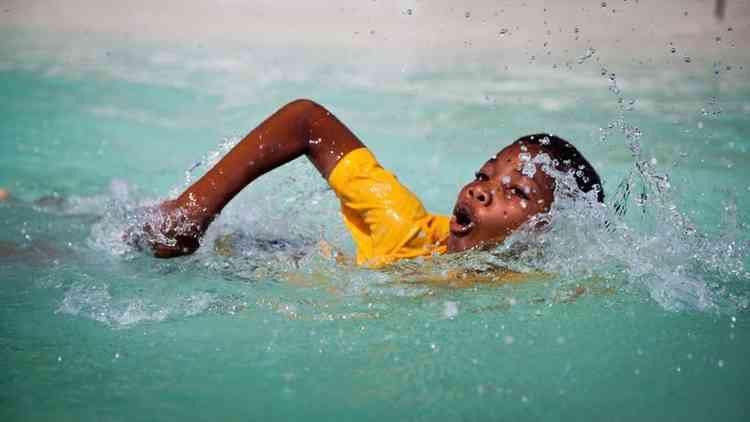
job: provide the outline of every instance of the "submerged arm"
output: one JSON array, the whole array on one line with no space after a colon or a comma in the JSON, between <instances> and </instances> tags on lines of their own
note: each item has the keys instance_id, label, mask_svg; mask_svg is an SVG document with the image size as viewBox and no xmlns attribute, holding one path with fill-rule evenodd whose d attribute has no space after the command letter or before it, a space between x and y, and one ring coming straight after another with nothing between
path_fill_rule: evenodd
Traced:
<instances>
[{"instance_id":1,"label":"submerged arm","mask_svg":"<svg viewBox=\"0 0 750 422\"><path fill-rule=\"evenodd\" d=\"M148 241L156 257L166 258L193 253L198 247L200 238L214 219L233 197L256 178L302 155L307 156L324 178L327 178L340 159L349 152L365 145L350 130L325 108L312 101L303 99L291 102L280 109L254 129L210 170L177 198L163 203L159 207L162 215L161 226L155 229L146 225L145 230L151 235Z\"/></svg>"}]
</instances>

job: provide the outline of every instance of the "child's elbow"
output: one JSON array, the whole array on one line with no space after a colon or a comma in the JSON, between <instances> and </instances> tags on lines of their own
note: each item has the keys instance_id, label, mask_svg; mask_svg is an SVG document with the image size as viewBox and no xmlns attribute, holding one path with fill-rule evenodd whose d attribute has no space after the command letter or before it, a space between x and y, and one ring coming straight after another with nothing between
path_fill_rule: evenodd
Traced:
<instances>
[{"instance_id":1,"label":"child's elbow","mask_svg":"<svg viewBox=\"0 0 750 422\"><path fill-rule=\"evenodd\" d=\"M305 117L319 117L332 115L325 107L312 100L304 98L299 98L291 101L283 108Z\"/></svg>"},{"instance_id":2,"label":"child's elbow","mask_svg":"<svg viewBox=\"0 0 750 422\"><path fill-rule=\"evenodd\" d=\"M310 99L304 98L298 98L288 103L285 107L304 108L313 108L322 107L321 105L314 101Z\"/></svg>"}]
</instances>

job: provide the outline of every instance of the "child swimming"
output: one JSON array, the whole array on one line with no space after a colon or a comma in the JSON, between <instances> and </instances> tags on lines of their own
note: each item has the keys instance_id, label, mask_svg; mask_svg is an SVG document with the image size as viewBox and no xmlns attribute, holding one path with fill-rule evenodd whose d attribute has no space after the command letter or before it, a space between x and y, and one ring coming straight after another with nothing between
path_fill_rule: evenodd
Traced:
<instances>
[{"instance_id":1,"label":"child swimming","mask_svg":"<svg viewBox=\"0 0 750 422\"><path fill-rule=\"evenodd\" d=\"M131 236L130 240L147 243L156 257L167 258L194 253L200 245L200 239L211 223L235 195L258 177L304 154L328 182L341 202L341 213L357 247L356 261L360 266L377 267L402 259L456 252L498 244L533 217L548 212L553 201L556 182L546 171L529 171L525 169L534 157L546 154L557 171L572 174L579 189L584 192L595 191L598 201L603 201L603 192L599 176L590 164L572 144L556 136L541 134L522 137L500 151L481 166L474 179L461 189L450 217L428 213L416 196L380 165L367 147L342 123L324 107L310 100L300 99L285 105L254 129L210 170L177 198L163 202L157 209L158 221L145 224L143 236ZM535 169L541 165L532 163Z\"/></svg>"}]
</instances>

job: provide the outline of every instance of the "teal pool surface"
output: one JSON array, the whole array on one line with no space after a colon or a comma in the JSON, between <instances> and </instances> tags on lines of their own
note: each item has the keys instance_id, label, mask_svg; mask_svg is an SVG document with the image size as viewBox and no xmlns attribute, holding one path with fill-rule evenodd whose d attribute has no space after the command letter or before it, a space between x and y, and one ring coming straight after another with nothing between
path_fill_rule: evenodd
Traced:
<instances>
[{"instance_id":1,"label":"teal pool surface","mask_svg":"<svg viewBox=\"0 0 750 422\"><path fill-rule=\"evenodd\" d=\"M606 64L577 51L568 64L554 67L533 61L502 68L486 63L470 67L457 64L387 73L330 63L328 56L300 62L260 51L246 51L227 65L220 54L158 43L91 47L71 59L53 48L26 50L21 35L0 42L0 186L12 192L0 209L0 421L287 420L632 420L742 421L750 415L750 274L748 270L750 187L750 81L745 63L726 60L718 67L710 61ZM351 253L353 249L332 194L310 164L298 162L274 171L240 194L214 224L196 255L159 261L119 240L137 208L176 194L256 124L284 103L304 96L329 106L434 213L450 213L458 190L486 158L521 135L547 130L574 142L600 172L608 200L607 228L574 204L560 210L539 254L474 253L459 260L413 261L390 271L364 270L334 263L317 252L321 238ZM454 289L413 282L413 272L485 265L490 261L529 274L529 282ZM235 240L233 256L226 256L214 244L229 235ZM628 210L621 218L610 212L617 201ZM623 180L630 180L630 196L622 195Z\"/></svg>"}]
</instances>

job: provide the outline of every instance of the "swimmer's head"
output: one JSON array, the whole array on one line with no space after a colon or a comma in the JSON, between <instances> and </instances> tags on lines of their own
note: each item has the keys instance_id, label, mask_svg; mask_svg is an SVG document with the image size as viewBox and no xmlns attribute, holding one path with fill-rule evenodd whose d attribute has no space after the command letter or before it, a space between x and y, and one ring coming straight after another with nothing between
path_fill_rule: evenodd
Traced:
<instances>
[{"instance_id":1,"label":"swimmer's head","mask_svg":"<svg viewBox=\"0 0 750 422\"><path fill-rule=\"evenodd\" d=\"M598 201L603 202L604 196L599 176L590 164L572 144L556 136L545 134L536 134L520 138L491 158L477 172L474 180L463 187L458 196L450 224L450 234L447 244L449 252L458 252L480 245L493 244L503 241L507 236L534 216L549 211L554 197L555 179L540 168L541 164L534 164L535 171L523 170L537 155L542 154L549 156L551 166L559 172L573 174L579 189L584 192L596 191Z\"/></svg>"},{"instance_id":2,"label":"swimmer's head","mask_svg":"<svg viewBox=\"0 0 750 422\"><path fill-rule=\"evenodd\" d=\"M8 190L1 188L0 189L0 202L4 201L10 198L10 194Z\"/></svg>"}]
</instances>

